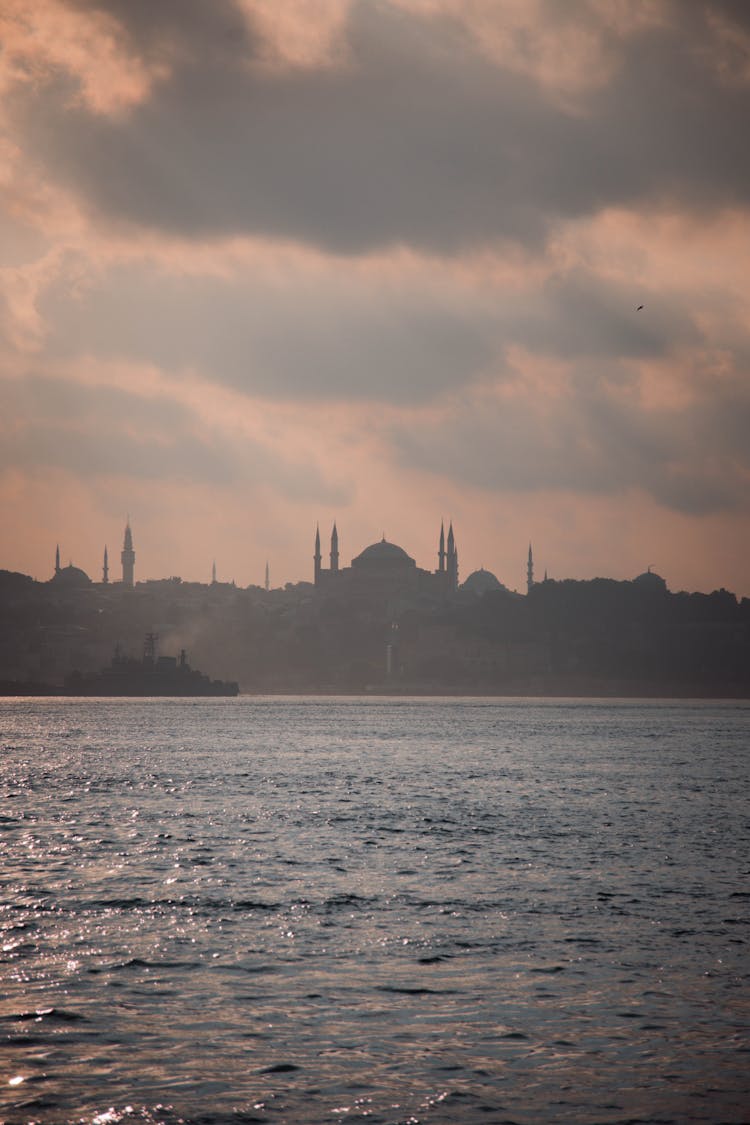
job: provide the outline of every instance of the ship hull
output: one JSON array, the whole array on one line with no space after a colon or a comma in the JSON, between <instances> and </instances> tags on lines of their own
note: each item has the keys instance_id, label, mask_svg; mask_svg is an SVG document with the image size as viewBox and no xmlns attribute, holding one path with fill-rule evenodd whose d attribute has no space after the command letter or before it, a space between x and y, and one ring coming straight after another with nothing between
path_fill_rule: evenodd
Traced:
<instances>
[{"instance_id":1,"label":"ship hull","mask_svg":"<svg viewBox=\"0 0 750 1125\"><path fill-rule=\"evenodd\" d=\"M150 678L145 682L118 679L114 677L88 678L71 676L65 680L63 694L72 696L93 697L230 697L239 695L239 685L233 682L211 681L204 683L155 682Z\"/></svg>"}]
</instances>

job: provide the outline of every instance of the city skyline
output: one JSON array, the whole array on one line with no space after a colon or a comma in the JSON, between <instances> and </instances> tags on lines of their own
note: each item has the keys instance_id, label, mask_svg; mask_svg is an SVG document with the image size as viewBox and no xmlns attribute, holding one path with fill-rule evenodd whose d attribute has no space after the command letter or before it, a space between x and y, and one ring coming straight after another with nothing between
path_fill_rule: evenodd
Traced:
<instances>
[{"instance_id":1,"label":"city skyline","mask_svg":"<svg viewBox=\"0 0 750 1125\"><path fill-rule=\"evenodd\" d=\"M329 538L321 534L320 525L316 524L311 572L300 579L291 579L281 576L276 584L271 583L270 563L265 560L262 581L237 582L235 578L219 575L215 557L211 562L210 577L184 577L176 569L160 574L139 574L136 569L137 558L129 515L123 530L119 569L114 572L109 560L109 545L105 542L99 568L89 570L75 561L71 553L61 552L60 543L56 544L52 572L49 578L57 577L62 571L81 570L92 583L132 586L143 583L177 580L200 585L222 584L272 589L303 582L328 589L328 580L358 564L360 559L379 551L380 546L394 548L402 555L408 555L403 546L387 539L384 531L381 538L358 548L360 554L347 561L345 553L340 552L338 527L334 519ZM539 567L534 559L533 546L530 541L524 559L525 582L522 590L499 578L490 567L483 564L462 570L459 564L458 544L454 538L453 522L449 521L447 530L443 519L431 561L408 559L420 573L448 578L446 589L458 589L466 579L486 575L513 593L527 592L540 581L552 578L559 581L568 579L581 580L579 575L550 575L547 566ZM651 563L637 575L602 574L588 577L618 580L631 580L653 574L668 588L669 582ZM44 576L30 575L36 582L48 580Z\"/></svg>"},{"instance_id":2,"label":"city skyline","mask_svg":"<svg viewBox=\"0 0 750 1125\"><path fill-rule=\"evenodd\" d=\"M181 572L178 558L171 556L172 565L159 572L153 571L153 559L164 557L164 552L152 548L147 544L145 550L137 552L138 557L144 559L147 567L152 566L147 572L139 573L139 564L133 559L133 582L156 581L173 577L189 582L205 583L222 582L240 586L281 587L289 583L315 581L314 553L308 559L303 550L299 555L300 562L293 576L274 574L269 560L263 559L261 577L251 577L246 581L237 580L235 573L245 573L242 566L234 566L231 560L220 560L209 552L206 574ZM653 571L669 579L660 566L652 562L644 563L640 571L631 574L615 563L611 569L602 573L576 574L552 573L550 565L544 561L532 560L533 546L530 542L517 553L514 572L510 578L496 573L491 559L461 566L459 582L478 569L490 571L510 590L523 593L532 581L541 581L540 575L558 580L570 579L585 580L596 578L631 579L646 571ZM48 572L43 567L40 572L20 571L39 581L46 581L62 568L73 566L82 569L93 582L100 582L107 571L106 583L121 583L123 570L121 556L126 551L133 551L133 539L128 547L123 535L132 529L129 515L118 536L114 536L114 549L109 540L101 544L98 562L89 563L79 551L69 549L70 542L56 542ZM433 545L433 551L416 552L418 565L429 570L439 568L439 546ZM341 553L341 566L349 565L353 556L372 543L378 542L378 537L371 537L349 547ZM729 587L709 582L703 592ZM404 543L393 539L383 531L380 537L403 547ZM7 565L0 558L0 570L15 570ZM328 568L328 546L326 548L324 566ZM733 588L738 597L750 596ZM672 590L688 589L672 584ZM304 569L308 562L312 563L306 573ZM408 532L404 542L409 546ZM334 518L332 528L338 528ZM93 539L90 534L85 541Z\"/></svg>"},{"instance_id":3,"label":"city skyline","mask_svg":"<svg viewBox=\"0 0 750 1125\"><path fill-rule=\"evenodd\" d=\"M52 577L56 577L64 570L81 570L90 581L132 587L140 581L158 581L183 576L176 573L142 576L136 574L136 554L129 515L123 530L120 558L120 570L113 574L109 562L109 545L105 543L101 557L100 577L74 562L71 554L66 564L62 561L65 556L58 543L55 548ZM346 558L339 558L337 525L334 521L325 555L323 554L320 527L316 525L314 542L313 567L311 573L302 580L317 586L321 580L333 573L349 570ZM459 583L458 553L452 522L448 524L447 535L443 520L436 541L436 566L426 566L427 573L442 574L449 579L446 589L455 590ZM234 579L218 578L216 559L212 559L210 583L225 582L237 585ZM270 589L270 565L267 560L264 567L263 582L247 583ZM532 548L528 546L527 585L531 584ZM383 532L382 543L393 546ZM378 548L381 542L376 540L368 549ZM290 580L282 578L278 586L284 586Z\"/></svg>"},{"instance_id":4,"label":"city skyline","mask_svg":"<svg viewBox=\"0 0 750 1125\"><path fill-rule=\"evenodd\" d=\"M3 164L0 186L0 568L50 578L55 548L99 581L105 544L115 574L128 511L135 539L136 579L170 576L207 582L215 559L219 579L262 586L268 561L272 585L311 579L311 528L337 525L346 562L382 534L433 568L436 526L452 520L460 535L462 576L484 566L511 589L525 590L527 543L533 542L536 571L556 578L633 577L653 565L675 591L725 589L750 597L750 158L745 141L750 72L750 14L732 2L592 1L556 6L537 0L331 0L308 11L294 0L145 4L91 0L7 0L0 15Z\"/></svg>"}]
</instances>

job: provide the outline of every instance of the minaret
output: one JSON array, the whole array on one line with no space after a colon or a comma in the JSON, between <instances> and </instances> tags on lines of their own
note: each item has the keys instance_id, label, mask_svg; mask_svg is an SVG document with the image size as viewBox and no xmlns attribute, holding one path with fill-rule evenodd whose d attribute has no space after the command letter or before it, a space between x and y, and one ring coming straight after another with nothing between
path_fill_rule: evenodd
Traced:
<instances>
[{"instance_id":1,"label":"minaret","mask_svg":"<svg viewBox=\"0 0 750 1125\"><path fill-rule=\"evenodd\" d=\"M59 574L61 570L60 563L60 554L59 543L56 548L55 563L55 575Z\"/></svg>"},{"instance_id":2,"label":"minaret","mask_svg":"<svg viewBox=\"0 0 750 1125\"><path fill-rule=\"evenodd\" d=\"M330 562L330 569L333 574L339 571L339 561L338 538L336 523L334 521L331 537Z\"/></svg>"},{"instance_id":3,"label":"minaret","mask_svg":"<svg viewBox=\"0 0 750 1125\"><path fill-rule=\"evenodd\" d=\"M216 563L214 559L212 566L212 577L211 581L212 585L216 585L217 582Z\"/></svg>"},{"instance_id":4,"label":"minaret","mask_svg":"<svg viewBox=\"0 0 750 1125\"><path fill-rule=\"evenodd\" d=\"M449 529L447 541L447 570L450 590L456 590L458 586L458 556L455 544L454 534L451 521L449 525Z\"/></svg>"},{"instance_id":5,"label":"minaret","mask_svg":"<svg viewBox=\"0 0 750 1125\"><path fill-rule=\"evenodd\" d=\"M316 586L319 584L321 572L321 557L320 540L319 525L316 525L315 549L314 560L314 582Z\"/></svg>"},{"instance_id":6,"label":"minaret","mask_svg":"<svg viewBox=\"0 0 750 1125\"><path fill-rule=\"evenodd\" d=\"M135 553L133 549L132 534L128 518L125 529L123 549L121 553L122 571L122 584L127 587L132 588L134 584L134 573Z\"/></svg>"},{"instance_id":7,"label":"minaret","mask_svg":"<svg viewBox=\"0 0 750 1125\"><path fill-rule=\"evenodd\" d=\"M107 546L105 545L104 551L103 562L103 575L102 579L104 585L109 583L109 577L108 554Z\"/></svg>"},{"instance_id":8,"label":"minaret","mask_svg":"<svg viewBox=\"0 0 750 1125\"><path fill-rule=\"evenodd\" d=\"M266 560L265 571L265 578L264 587L267 593L270 589L270 575L269 564Z\"/></svg>"},{"instance_id":9,"label":"minaret","mask_svg":"<svg viewBox=\"0 0 750 1125\"><path fill-rule=\"evenodd\" d=\"M446 568L446 558L445 543L444 524L442 520L440 532L438 557L439 561L439 573L444 573Z\"/></svg>"},{"instance_id":10,"label":"minaret","mask_svg":"<svg viewBox=\"0 0 750 1125\"><path fill-rule=\"evenodd\" d=\"M529 545L527 567L527 593L529 593L534 585L533 570L533 561L532 548L531 543Z\"/></svg>"}]
</instances>

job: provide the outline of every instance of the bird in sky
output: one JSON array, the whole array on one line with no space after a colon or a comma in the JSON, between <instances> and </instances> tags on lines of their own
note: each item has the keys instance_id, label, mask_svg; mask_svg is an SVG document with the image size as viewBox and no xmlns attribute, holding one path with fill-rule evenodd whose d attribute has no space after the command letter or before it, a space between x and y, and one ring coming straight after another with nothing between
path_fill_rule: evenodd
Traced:
<instances>
[{"instance_id":1,"label":"bird in sky","mask_svg":"<svg viewBox=\"0 0 750 1125\"><path fill-rule=\"evenodd\" d=\"M641 304L637 306L637 310L635 311L639 311L643 309L645 305Z\"/></svg>"}]
</instances>

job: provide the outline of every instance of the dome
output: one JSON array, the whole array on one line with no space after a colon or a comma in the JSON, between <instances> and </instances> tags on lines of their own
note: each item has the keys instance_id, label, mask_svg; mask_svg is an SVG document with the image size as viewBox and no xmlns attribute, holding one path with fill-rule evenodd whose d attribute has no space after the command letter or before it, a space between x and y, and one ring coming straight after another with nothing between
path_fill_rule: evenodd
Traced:
<instances>
[{"instance_id":1,"label":"dome","mask_svg":"<svg viewBox=\"0 0 750 1125\"><path fill-rule=\"evenodd\" d=\"M667 586L665 579L653 571L649 568L632 580L644 589L665 590Z\"/></svg>"},{"instance_id":2,"label":"dome","mask_svg":"<svg viewBox=\"0 0 750 1125\"><path fill-rule=\"evenodd\" d=\"M67 589L75 589L87 587L91 585L91 580L85 572L71 563L67 566L59 569L50 581L55 586Z\"/></svg>"},{"instance_id":3,"label":"dome","mask_svg":"<svg viewBox=\"0 0 750 1125\"><path fill-rule=\"evenodd\" d=\"M504 587L493 573L488 571L483 568L480 568L469 575L461 585L461 589L473 594L478 597L491 590L503 589Z\"/></svg>"},{"instance_id":4,"label":"dome","mask_svg":"<svg viewBox=\"0 0 750 1125\"><path fill-rule=\"evenodd\" d=\"M352 560L352 567L356 568L377 569L395 569L416 567L415 561L399 546L389 542L383 537L381 541L370 545L362 551L360 555Z\"/></svg>"}]
</instances>

